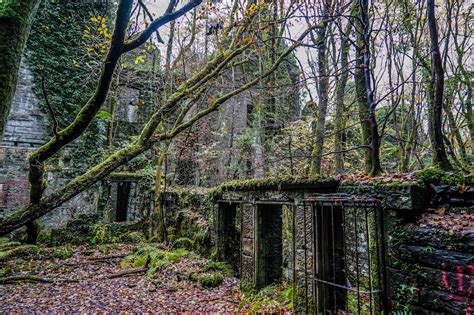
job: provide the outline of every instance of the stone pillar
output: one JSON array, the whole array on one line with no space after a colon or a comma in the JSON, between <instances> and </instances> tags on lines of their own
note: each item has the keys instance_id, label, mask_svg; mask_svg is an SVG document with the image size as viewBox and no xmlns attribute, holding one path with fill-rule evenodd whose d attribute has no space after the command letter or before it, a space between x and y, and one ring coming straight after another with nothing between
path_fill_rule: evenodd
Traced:
<instances>
[{"instance_id":1,"label":"stone pillar","mask_svg":"<svg viewBox=\"0 0 474 315\"><path fill-rule=\"evenodd\" d=\"M249 203L242 203L241 220L241 230L242 232L241 237L242 241L241 260L241 283L248 285L255 285L255 253L256 255L255 239L256 205Z\"/></svg>"},{"instance_id":2,"label":"stone pillar","mask_svg":"<svg viewBox=\"0 0 474 315\"><path fill-rule=\"evenodd\" d=\"M294 276L295 294L295 309L297 313L303 312L307 313L311 313L315 310L314 291L314 264L313 223L313 213L311 207L305 205L304 203L298 202L296 204L294 213L295 217L294 221L295 227L294 245L295 251L294 265L295 272Z\"/></svg>"}]
</instances>

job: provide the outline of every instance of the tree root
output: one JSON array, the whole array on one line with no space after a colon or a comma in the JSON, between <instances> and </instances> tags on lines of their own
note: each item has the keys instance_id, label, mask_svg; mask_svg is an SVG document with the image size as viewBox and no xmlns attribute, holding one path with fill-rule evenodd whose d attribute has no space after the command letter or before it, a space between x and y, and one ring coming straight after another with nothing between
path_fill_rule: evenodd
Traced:
<instances>
[{"instance_id":1,"label":"tree root","mask_svg":"<svg viewBox=\"0 0 474 315\"><path fill-rule=\"evenodd\" d=\"M119 254L117 255L104 256L98 257L90 257L86 260L93 261L97 262L104 261L111 259L123 258L129 255L125 254Z\"/></svg>"},{"instance_id":2,"label":"tree root","mask_svg":"<svg viewBox=\"0 0 474 315\"><path fill-rule=\"evenodd\" d=\"M4 251L12 249L21 245L21 243L19 242L8 242L0 245L0 251Z\"/></svg>"}]
</instances>

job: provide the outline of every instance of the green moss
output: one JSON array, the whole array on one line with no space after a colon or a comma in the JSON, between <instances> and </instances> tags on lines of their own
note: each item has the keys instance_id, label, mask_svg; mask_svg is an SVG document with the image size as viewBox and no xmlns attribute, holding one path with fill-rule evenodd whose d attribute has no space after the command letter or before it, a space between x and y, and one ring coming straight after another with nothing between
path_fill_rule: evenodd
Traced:
<instances>
[{"instance_id":1,"label":"green moss","mask_svg":"<svg viewBox=\"0 0 474 315\"><path fill-rule=\"evenodd\" d=\"M220 272L214 272L216 273L206 274L201 275L198 277L198 281L201 286L205 288L213 288L217 287L222 284L224 279L224 275Z\"/></svg>"},{"instance_id":2,"label":"green moss","mask_svg":"<svg viewBox=\"0 0 474 315\"><path fill-rule=\"evenodd\" d=\"M61 259L66 259L71 258L74 254L74 253L73 249L69 246L61 246L63 247L58 247L54 249L53 253L53 257Z\"/></svg>"},{"instance_id":3,"label":"green moss","mask_svg":"<svg viewBox=\"0 0 474 315\"><path fill-rule=\"evenodd\" d=\"M8 260L14 258L30 258L40 253L40 249L38 246L34 245L23 245L8 250L2 251L0 253L0 261L3 261Z\"/></svg>"},{"instance_id":4,"label":"green moss","mask_svg":"<svg viewBox=\"0 0 474 315\"><path fill-rule=\"evenodd\" d=\"M8 242L6 243L0 244L0 251L5 251L19 246L22 244L19 242Z\"/></svg>"},{"instance_id":5,"label":"green moss","mask_svg":"<svg viewBox=\"0 0 474 315\"><path fill-rule=\"evenodd\" d=\"M107 178L109 180L119 181L126 180L138 180L142 179L143 176L141 174L128 172L114 172L110 174L109 174Z\"/></svg>"},{"instance_id":6,"label":"green moss","mask_svg":"<svg viewBox=\"0 0 474 315\"><path fill-rule=\"evenodd\" d=\"M130 268L143 267L147 265L149 266L148 276L152 276L157 272L163 270L167 268L173 263L177 262L183 257L187 256L190 253L185 249L181 248L170 251L158 248L153 246L148 245L138 249L132 254L126 257L122 260L120 264L122 268Z\"/></svg>"},{"instance_id":7,"label":"green moss","mask_svg":"<svg viewBox=\"0 0 474 315\"><path fill-rule=\"evenodd\" d=\"M228 264L224 262L221 262L211 261L202 269L204 273L205 272L211 271L220 272L226 276L230 277L234 276L233 275L232 267Z\"/></svg>"},{"instance_id":8,"label":"green moss","mask_svg":"<svg viewBox=\"0 0 474 315\"><path fill-rule=\"evenodd\" d=\"M303 177L285 176L283 177L271 177L259 179L239 180L232 181L224 183L207 191L208 195L213 198L218 196L227 191L244 190L263 189L272 188L281 189L282 186L289 185L311 185L315 184L336 182L335 178L323 176Z\"/></svg>"},{"instance_id":9,"label":"green moss","mask_svg":"<svg viewBox=\"0 0 474 315\"><path fill-rule=\"evenodd\" d=\"M429 167L417 172L416 177L421 180L428 184L433 184L437 185L440 184L444 184L459 187L463 185L468 184L464 175L462 171L450 172L446 172L438 168L433 167Z\"/></svg>"},{"instance_id":10,"label":"green moss","mask_svg":"<svg viewBox=\"0 0 474 315\"><path fill-rule=\"evenodd\" d=\"M0 18L1 22L0 33L0 49L1 53L0 60L0 134L3 134L10 109L16 86L18 79L18 71L25 43L30 31L30 28L39 0L5 0L0 2Z\"/></svg>"}]
</instances>

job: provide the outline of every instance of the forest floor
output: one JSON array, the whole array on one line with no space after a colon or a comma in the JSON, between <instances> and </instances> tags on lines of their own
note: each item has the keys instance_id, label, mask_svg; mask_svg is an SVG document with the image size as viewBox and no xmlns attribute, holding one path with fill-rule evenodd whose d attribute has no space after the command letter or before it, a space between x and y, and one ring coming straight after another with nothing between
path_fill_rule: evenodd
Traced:
<instances>
[{"instance_id":1,"label":"forest floor","mask_svg":"<svg viewBox=\"0 0 474 315\"><path fill-rule=\"evenodd\" d=\"M8 269L8 274L33 276L36 281L32 282L18 281L0 284L0 309L2 313L85 312L118 312L122 313L165 312L204 312L208 313L227 312L249 312L256 299L241 293L238 279L226 275L222 282L213 288L204 288L203 283L189 275L200 275L211 262L192 252L187 252L159 271L151 275L145 269L124 267L124 258L138 248L138 245L124 244L110 244L99 247L84 246L57 248L42 251L42 255L34 257L9 259L0 264L3 270ZM270 299L273 311L281 313L287 311L284 306L275 304L273 299ZM128 275L122 274L129 271L136 272Z\"/></svg>"}]
</instances>

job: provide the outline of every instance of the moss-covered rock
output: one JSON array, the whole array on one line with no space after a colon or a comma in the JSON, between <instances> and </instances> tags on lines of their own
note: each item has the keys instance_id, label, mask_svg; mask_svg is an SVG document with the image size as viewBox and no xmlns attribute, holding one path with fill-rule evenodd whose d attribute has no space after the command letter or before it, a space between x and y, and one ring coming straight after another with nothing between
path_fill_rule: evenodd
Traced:
<instances>
[{"instance_id":1,"label":"moss-covered rock","mask_svg":"<svg viewBox=\"0 0 474 315\"><path fill-rule=\"evenodd\" d=\"M201 286L205 288L214 288L219 286L223 283L224 277L224 275L220 272L215 272L213 273L207 274L203 274L198 277L198 281Z\"/></svg>"}]
</instances>

